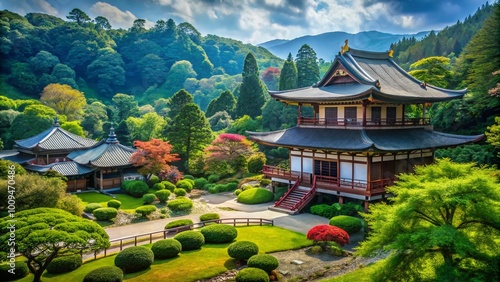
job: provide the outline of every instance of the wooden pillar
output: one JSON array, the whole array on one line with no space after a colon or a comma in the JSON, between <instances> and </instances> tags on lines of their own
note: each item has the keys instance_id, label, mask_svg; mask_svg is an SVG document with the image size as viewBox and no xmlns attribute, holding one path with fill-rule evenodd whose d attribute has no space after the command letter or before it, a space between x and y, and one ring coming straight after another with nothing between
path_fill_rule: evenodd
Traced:
<instances>
[{"instance_id":1,"label":"wooden pillar","mask_svg":"<svg viewBox=\"0 0 500 282\"><path fill-rule=\"evenodd\" d=\"M405 123L405 104L403 104L402 107L402 124L404 127Z\"/></svg>"},{"instance_id":2,"label":"wooden pillar","mask_svg":"<svg viewBox=\"0 0 500 282\"><path fill-rule=\"evenodd\" d=\"M47 154L46 159L47 159L46 163L48 166L49 162L49 154Z\"/></svg>"},{"instance_id":3,"label":"wooden pillar","mask_svg":"<svg viewBox=\"0 0 500 282\"><path fill-rule=\"evenodd\" d=\"M366 126L366 109L368 102L368 100L363 100L362 103L363 109L363 113L362 126Z\"/></svg>"},{"instance_id":4,"label":"wooden pillar","mask_svg":"<svg viewBox=\"0 0 500 282\"><path fill-rule=\"evenodd\" d=\"M368 156L367 154L367 191L371 191L371 170L372 156Z\"/></svg>"},{"instance_id":5,"label":"wooden pillar","mask_svg":"<svg viewBox=\"0 0 500 282\"><path fill-rule=\"evenodd\" d=\"M422 105L423 108L422 121L424 121L426 117L426 106L424 102Z\"/></svg>"},{"instance_id":6,"label":"wooden pillar","mask_svg":"<svg viewBox=\"0 0 500 282\"><path fill-rule=\"evenodd\" d=\"M337 186L340 186L340 152L337 152Z\"/></svg>"},{"instance_id":7,"label":"wooden pillar","mask_svg":"<svg viewBox=\"0 0 500 282\"><path fill-rule=\"evenodd\" d=\"M298 125L302 124L301 123L302 113L302 109L301 111L302 107L302 105L300 102L298 105Z\"/></svg>"},{"instance_id":8,"label":"wooden pillar","mask_svg":"<svg viewBox=\"0 0 500 282\"><path fill-rule=\"evenodd\" d=\"M315 119L318 118L319 112L319 106L318 104L314 104L313 107L314 113L314 117Z\"/></svg>"},{"instance_id":9,"label":"wooden pillar","mask_svg":"<svg viewBox=\"0 0 500 282\"><path fill-rule=\"evenodd\" d=\"M344 203L344 199L343 196L338 196L339 202L339 204L343 205L342 204Z\"/></svg>"},{"instance_id":10,"label":"wooden pillar","mask_svg":"<svg viewBox=\"0 0 500 282\"><path fill-rule=\"evenodd\" d=\"M369 208L369 203L370 205L369 201L364 201L363 203L365 211L366 212L367 212Z\"/></svg>"},{"instance_id":11,"label":"wooden pillar","mask_svg":"<svg viewBox=\"0 0 500 282\"><path fill-rule=\"evenodd\" d=\"M101 168L100 173L100 190L103 190L103 173Z\"/></svg>"}]
</instances>

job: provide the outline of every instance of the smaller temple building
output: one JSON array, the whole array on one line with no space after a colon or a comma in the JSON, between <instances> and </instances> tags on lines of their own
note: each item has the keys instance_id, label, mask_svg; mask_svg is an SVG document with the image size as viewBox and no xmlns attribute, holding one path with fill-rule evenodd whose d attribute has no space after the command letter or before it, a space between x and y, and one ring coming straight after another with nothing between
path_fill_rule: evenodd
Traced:
<instances>
[{"instance_id":1,"label":"smaller temple building","mask_svg":"<svg viewBox=\"0 0 500 282\"><path fill-rule=\"evenodd\" d=\"M98 141L82 137L71 133L61 128L56 117L52 127L35 136L25 139L16 141L12 151L0 151L0 158L19 163L28 171L40 173L44 173L51 170L56 171L68 178L67 187L67 192L89 189L105 189L118 188L123 180L142 179L142 177L129 161L131 156L136 150L130 147L120 144L114 132L114 127L110 128L109 138Z\"/></svg>"}]
</instances>

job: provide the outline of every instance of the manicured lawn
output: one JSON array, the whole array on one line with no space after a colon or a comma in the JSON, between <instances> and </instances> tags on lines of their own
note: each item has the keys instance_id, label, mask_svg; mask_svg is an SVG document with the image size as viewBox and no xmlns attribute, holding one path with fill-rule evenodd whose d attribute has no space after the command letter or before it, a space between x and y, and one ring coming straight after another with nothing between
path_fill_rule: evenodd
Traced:
<instances>
[{"instance_id":1,"label":"manicured lawn","mask_svg":"<svg viewBox=\"0 0 500 282\"><path fill-rule=\"evenodd\" d=\"M155 261L149 270L125 275L124 281L166 281L179 282L194 281L215 276L235 267L234 260L227 255L227 248L231 243L225 244L206 244L200 250L186 251L182 252L178 257L172 259L160 260ZM255 242L259 247L260 253L266 253L290 249L295 249L312 245L312 242L306 239L305 235L278 227L266 226L251 226L249 227L238 227L238 236L235 241L241 241L245 240ZM90 271L96 268L106 265L114 265L114 256L111 256L86 263L76 270L67 274L57 275L53 275L45 273L42 277L43 281L59 281L63 282L72 281L82 281L85 275ZM19 281L27 282L33 280L31 275Z\"/></svg>"},{"instance_id":2,"label":"manicured lawn","mask_svg":"<svg viewBox=\"0 0 500 282\"><path fill-rule=\"evenodd\" d=\"M373 272L375 272L377 268L378 264L374 263L358 269L354 271L341 276L329 279L322 280L322 282L349 282L353 281L360 282L369 282L373 281L371 278Z\"/></svg>"},{"instance_id":3,"label":"manicured lawn","mask_svg":"<svg viewBox=\"0 0 500 282\"><path fill-rule=\"evenodd\" d=\"M116 200L120 201L121 203L120 209L127 211L132 212L138 207L144 205L142 198L135 198L127 194L116 194ZM80 198L81 198L85 205L89 203L100 203L104 207L106 207L108 201L113 199L112 197L96 192L89 192L85 193L81 193L75 194ZM148 193L153 193L157 191L151 188Z\"/></svg>"}]
</instances>

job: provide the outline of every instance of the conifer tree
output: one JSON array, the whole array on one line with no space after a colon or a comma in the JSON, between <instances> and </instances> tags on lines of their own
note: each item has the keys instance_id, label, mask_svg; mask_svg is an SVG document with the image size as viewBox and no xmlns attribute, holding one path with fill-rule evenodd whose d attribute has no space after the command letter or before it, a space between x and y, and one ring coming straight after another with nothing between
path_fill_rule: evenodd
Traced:
<instances>
[{"instance_id":1,"label":"conifer tree","mask_svg":"<svg viewBox=\"0 0 500 282\"><path fill-rule=\"evenodd\" d=\"M187 104L192 103L193 103L193 96L187 91L184 89L182 89L177 92L170 98L168 103L170 110L168 114L168 118L174 119L179 113L181 108Z\"/></svg>"},{"instance_id":2,"label":"conifer tree","mask_svg":"<svg viewBox=\"0 0 500 282\"><path fill-rule=\"evenodd\" d=\"M298 75L296 66L292 56L290 52L287 59L284 63L279 79L279 90L286 90L293 89L297 88L297 75Z\"/></svg>"},{"instance_id":3,"label":"conifer tree","mask_svg":"<svg viewBox=\"0 0 500 282\"><path fill-rule=\"evenodd\" d=\"M234 112L236 107L236 99L230 90L225 90L227 91L222 92L220 96L219 97L212 100L207 107L206 116L209 117L213 116L216 112L226 111L229 115L234 116Z\"/></svg>"},{"instance_id":4,"label":"conifer tree","mask_svg":"<svg viewBox=\"0 0 500 282\"><path fill-rule=\"evenodd\" d=\"M242 83L240 87L240 92L236 107L236 116L241 117L248 114L252 118L254 118L261 115L262 111L262 107L266 101L264 93L266 91L263 83L259 77L258 68L256 60L252 53L248 53L245 59L242 77Z\"/></svg>"},{"instance_id":5,"label":"conifer tree","mask_svg":"<svg viewBox=\"0 0 500 282\"><path fill-rule=\"evenodd\" d=\"M299 50L295 59L297 70L297 87L308 87L318 82L320 78L319 74L320 74L317 56L315 51L307 44L304 44Z\"/></svg>"}]
</instances>

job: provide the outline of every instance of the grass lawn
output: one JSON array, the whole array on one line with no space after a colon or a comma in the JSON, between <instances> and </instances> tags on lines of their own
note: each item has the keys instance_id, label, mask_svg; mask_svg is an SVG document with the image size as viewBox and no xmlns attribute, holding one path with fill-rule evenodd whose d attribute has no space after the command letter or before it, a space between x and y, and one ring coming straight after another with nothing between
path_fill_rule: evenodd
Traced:
<instances>
[{"instance_id":1,"label":"grass lawn","mask_svg":"<svg viewBox=\"0 0 500 282\"><path fill-rule=\"evenodd\" d=\"M131 196L127 194L116 194L116 200L120 201L121 203L120 209L128 212L132 212L138 207L144 205L142 198L136 198ZM76 194L79 198L81 198L85 205L89 203L100 203L104 207L106 207L108 201L113 199L112 197L96 192L88 192L84 193L80 193ZM147 193L154 193L157 191L151 188Z\"/></svg>"},{"instance_id":2,"label":"grass lawn","mask_svg":"<svg viewBox=\"0 0 500 282\"><path fill-rule=\"evenodd\" d=\"M235 267L234 260L227 255L227 247L231 244L228 243L224 244L206 244L199 250L181 252L179 256L175 258L163 260L156 260L148 270L124 275L124 281L164 281L179 282L194 281L215 276ZM251 226L247 227L238 227L238 236L235 241L241 241L245 240L255 242L259 247L260 253L267 253L310 246L312 242L306 239L305 235L278 227L266 226ZM85 275L90 271L96 268L106 265L114 265L114 256L110 256L83 264L80 268L70 273L58 275L53 275L46 273L42 276L42 281L59 281L63 282L72 281L82 281ZM20 281L27 282L32 280L32 276L30 275Z\"/></svg>"},{"instance_id":3,"label":"grass lawn","mask_svg":"<svg viewBox=\"0 0 500 282\"><path fill-rule=\"evenodd\" d=\"M360 282L372 282L373 280L371 279L372 275L376 270L378 266L378 263L374 263L358 269L354 271L341 276L329 279L322 280L321 282L349 282L353 281Z\"/></svg>"}]
</instances>

